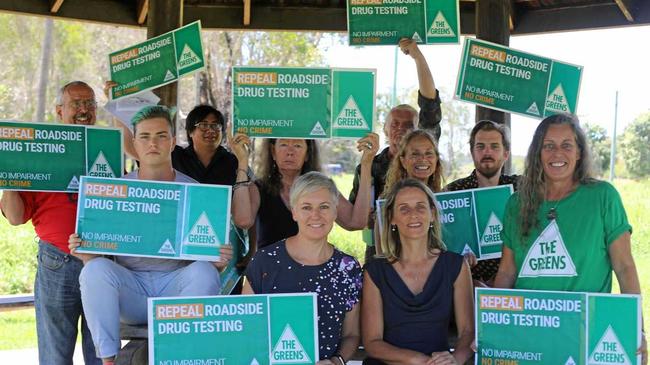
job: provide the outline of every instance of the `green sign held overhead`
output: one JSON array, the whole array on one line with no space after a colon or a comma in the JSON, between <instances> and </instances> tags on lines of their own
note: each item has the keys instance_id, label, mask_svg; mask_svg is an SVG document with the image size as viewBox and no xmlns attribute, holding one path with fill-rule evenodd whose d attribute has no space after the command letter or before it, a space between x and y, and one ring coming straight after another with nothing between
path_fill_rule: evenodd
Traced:
<instances>
[{"instance_id":1,"label":"green sign held overhead","mask_svg":"<svg viewBox=\"0 0 650 365\"><path fill-rule=\"evenodd\" d=\"M506 203L513 191L512 185L502 185L494 187L473 189L450 192L436 193L436 202L442 229L443 241L449 251L460 254L464 254L471 251L479 260L501 257L502 242L500 232L501 232ZM381 235L383 224L383 208L386 200L381 199L376 201L377 205L377 220Z\"/></svg>"},{"instance_id":2,"label":"green sign held overhead","mask_svg":"<svg viewBox=\"0 0 650 365\"><path fill-rule=\"evenodd\" d=\"M291 294L250 295L207 297L149 298L148 302L149 364L236 364L251 365L314 364L319 360L317 326L316 293L311 293Z\"/></svg>"},{"instance_id":3,"label":"green sign held overhead","mask_svg":"<svg viewBox=\"0 0 650 365\"><path fill-rule=\"evenodd\" d=\"M63 192L76 192L79 187L79 179L81 175L101 177L120 177L123 170L122 137L121 130L88 126L65 124L15 122L11 121L0 121L0 189Z\"/></svg>"},{"instance_id":4,"label":"green sign held overhead","mask_svg":"<svg viewBox=\"0 0 650 365\"><path fill-rule=\"evenodd\" d=\"M500 45L479 40L466 38L464 45L454 98L495 109L519 114L530 117L541 118L559 113L576 113L582 72L582 66L577 66L519 51Z\"/></svg>"},{"instance_id":5,"label":"green sign held overhead","mask_svg":"<svg viewBox=\"0 0 650 365\"><path fill-rule=\"evenodd\" d=\"M520 365L533 364L590 365L641 364L641 358L635 354L641 343L641 314L640 297L636 295L619 295L572 292L561 292L476 288L475 312L477 353L476 364L516 364Z\"/></svg>"},{"instance_id":6,"label":"green sign held overhead","mask_svg":"<svg viewBox=\"0 0 650 365\"><path fill-rule=\"evenodd\" d=\"M183 27L150 39L146 41L124 49L109 54L109 61L110 79L119 84L111 89L112 99L115 99L155 88L175 81L181 77L204 68L204 61L203 50L200 33L201 29L200 21L196 21Z\"/></svg>"},{"instance_id":7,"label":"green sign held overhead","mask_svg":"<svg viewBox=\"0 0 650 365\"><path fill-rule=\"evenodd\" d=\"M375 70L361 70L318 68L279 68L257 67L234 67L232 96L234 131L254 137L319 139L324 138L361 138L371 132L375 113Z\"/></svg>"},{"instance_id":8,"label":"green sign held overhead","mask_svg":"<svg viewBox=\"0 0 650 365\"><path fill-rule=\"evenodd\" d=\"M219 247L228 243L230 222L230 209L231 187L207 184L192 184L141 180L92 178L83 176L81 180L77 212L77 231L83 241L78 252L180 259L205 260L213 261L219 258Z\"/></svg>"},{"instance_id":9,"label":"green sign held overhead","mask_svg":"<svg viewBox=\"0 0 650 365\"><path fill-rule=\"evenodd\" d=\"M460 35L459 1L455 0L347 0L349 45L397 45L400 39L405 38L413 39L419 43L433 44L458 43Z\"/></svg>"}]
</instances>

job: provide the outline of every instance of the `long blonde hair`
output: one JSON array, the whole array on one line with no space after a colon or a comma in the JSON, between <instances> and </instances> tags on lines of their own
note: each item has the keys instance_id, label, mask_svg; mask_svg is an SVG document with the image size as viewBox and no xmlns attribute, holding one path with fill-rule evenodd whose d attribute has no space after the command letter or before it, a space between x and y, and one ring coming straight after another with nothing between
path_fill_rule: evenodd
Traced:
<instances>
[{"instance_id":1,"label":"long blonde hair","mask_svg":"<svg viewBox=\"0 0 650 365\"><path fill-rule=\"evenodd\" d=\"M406 178L391 186L387 192L385 203L382 210L383 219L384 223L382 229L381 242L381 246L383 254L390 263L400 259L402 251L402 247L398 229L393 230L390 223L394 215L395 203L396 197L400 191L406 188L417 188L426 194L429 206L433 213L433 219L430 226L427 239L427 248L430 253L434 255L437 250L446 251L446 247L442 239L442 235L438 212L436 207L434 194L429 187L420 181L412 178Z\"/></svg>"},{"instance_id":2,"label":"long blonde hair","mask_svg":"<svg viewBox=\"0 0 650 365\"><path fill-rule=\"evenodd\" d=\"M405 157L407 145L413 140L419 137L426 138L433 146L437 158L436 165L434 172L429 178L426 185L434 192L438 192L442 190L443 178L443 171L437 144L433 136L425 130L413 130L405 135L401 142L397 155L393 157L386 175L386 181L384 191L385 192L398 182L404 179L408 178L408 174L399 157Z\"/></svg>"}]
</instances>

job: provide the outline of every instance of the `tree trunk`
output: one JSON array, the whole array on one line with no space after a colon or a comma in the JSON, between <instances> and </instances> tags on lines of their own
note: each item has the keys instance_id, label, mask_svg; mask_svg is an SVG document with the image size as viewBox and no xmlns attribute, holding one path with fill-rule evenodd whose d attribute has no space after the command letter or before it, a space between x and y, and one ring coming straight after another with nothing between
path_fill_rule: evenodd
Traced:
<instances>
[{"instance_id":1,"label":"tree trunk","mask_svg":"<svg viewBox=\"0 0 650 365\"><path fill-rule=\"evenodd\" d=\"M52 44L53 22L52 18L45 18L45 24L42 48L40 74L38 86L37 105L37 109L35 117L35 121L40 122L44 121L46 99L47 97L47 89L49 73L52 57Z\"/></svg>"}]
</instances>

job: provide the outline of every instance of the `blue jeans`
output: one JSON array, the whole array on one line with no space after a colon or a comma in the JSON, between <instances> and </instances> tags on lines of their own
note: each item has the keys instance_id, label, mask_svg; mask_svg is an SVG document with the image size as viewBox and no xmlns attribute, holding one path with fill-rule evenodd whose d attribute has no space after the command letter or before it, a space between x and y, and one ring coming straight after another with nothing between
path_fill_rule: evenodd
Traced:
<instances>
[{"instance_id":1,"label":"blue jeans","mask_svg":"<svg viewBox=\"0 0 650 365\"><path fill-rule=\"evenodd\" d=\"M82 345L85 364L101 364L101 360L95 356L95 351L90 332L87 326L83 313L78 277L83 266L82 262L76 258L63 252L51 244L41 241L38 250L38 264L34 288L39 360L39 365L71 365L77 338L79 320L81 316Z\"/></svg>"},{"instance_id":2,"label":"blue jeans","mask_svg":"<svg viewBox=\"0 0 650 365\"><path fill-rule=\"evenodd\" d=\"M209 262L197 261L171 272L151 271L132 271L108 259L100 257L87 262L80 275L81 293L88 325L93 335L97 354L101 358L109 358L118 354L120 347L119 325L121 321L128 324L147 324L147 297L180 296L203 296L220 294L220 278L218 270Z\"/></svg>"}]
</instances>

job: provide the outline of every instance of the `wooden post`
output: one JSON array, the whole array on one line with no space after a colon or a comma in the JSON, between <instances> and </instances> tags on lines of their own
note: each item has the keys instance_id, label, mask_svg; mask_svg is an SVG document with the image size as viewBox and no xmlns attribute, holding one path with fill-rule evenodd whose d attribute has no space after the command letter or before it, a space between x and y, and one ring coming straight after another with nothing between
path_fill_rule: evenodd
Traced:
<instances>
[{"instance_id":1,"label":"wooden post","mask_svg":"<svg viewBox=\"0 0 650 365\"><path fill-rule=\"evenodd\" d=\"M509 45L510 29L511 0L476 0L475 22L476 36L480 39L507 46ZM505 124L510 128L510 113L507 113L480 106L476 106L476 122L487 119L498 123ZM511 170L511 158L504 165L503 173L510 174Z\"/></svg>"},{"instance_id":2,"label":"wooden post","mask_svg":"<svg viewBox=\"0 0 650 365\"><path fill-rule=\"evenodd\" d=\"M183 0L148 0L149 9L147 15L147 38L151 38L178 28L182 25L183 14ZM175 82L153 90L161 99L160 103L171 108L177 106L177 94L178 83Z\"/></svg>"}]
</instances>

